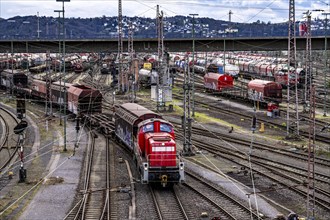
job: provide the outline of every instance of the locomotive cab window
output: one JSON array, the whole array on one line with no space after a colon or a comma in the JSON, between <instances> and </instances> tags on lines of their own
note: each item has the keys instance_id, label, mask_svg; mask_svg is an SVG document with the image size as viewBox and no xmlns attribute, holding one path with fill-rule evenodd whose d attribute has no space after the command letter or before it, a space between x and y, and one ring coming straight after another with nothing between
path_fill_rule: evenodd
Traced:
<instances>
[{"instance_id":1,"label":"locomotive cab window","mask_svg":"<svg viewBox=\"0 0 330 220\"><path fill-rule=\"evenodd\" d=\"M170 125L163 123L161 123L160 126L160 131L165 132L172 132L172 127Z\"/></svg>"},{"instance_id":2,"label":"locomotive cab window","mask_svg":"<svg viewBox=\"0 0 330 220\"><path fill-rule=\"evenodd\" d=\"M150 123L143 126L143 132L146 133L144 132L149 132L154 131L154 127L153 123Z\"/></svg>"}]
</instances>

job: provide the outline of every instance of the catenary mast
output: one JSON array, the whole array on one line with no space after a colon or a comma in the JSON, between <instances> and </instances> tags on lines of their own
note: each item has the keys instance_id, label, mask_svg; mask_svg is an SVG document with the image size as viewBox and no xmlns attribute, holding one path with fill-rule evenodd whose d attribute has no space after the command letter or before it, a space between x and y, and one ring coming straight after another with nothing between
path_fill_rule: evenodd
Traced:
<instances>
[{"instance_id":1,"label":"catenary mast","mask_svg":"<svg viewBox=\"0 0 330 220\"><path fill-rule=\"evenodd\" d=\"M122 61L123 45L123 41L122 37L123 33L122 26L122 0L119 0L118 3L118 53L117 57L118 63L118 73L119 71L118 80L118 91L124 90L124 86L123 85L124 81L123 80Z\"/></svg>"},{"instance_id":2,"label":"catenary mast","mask_svg":"<svg viewBox=\"0 0 330 220\"><path fill-rule=\"evenodd\" d=\"M298 96L297 87L298 77L296 73L296 47L295 26L295 2L294 0L290 0L289 3L289 16L288 37L288 60L287 81L287 134L288 138L291 135L295 136L299 136L299 122L298 101ZM291 100L290 93L291 89L290 84L290 75L291 67L294 67L293 72L295 76L295 81L294 85L295 93L295 102L296 120L290 120L290 108Z\"/></svg>"}]
</instances>

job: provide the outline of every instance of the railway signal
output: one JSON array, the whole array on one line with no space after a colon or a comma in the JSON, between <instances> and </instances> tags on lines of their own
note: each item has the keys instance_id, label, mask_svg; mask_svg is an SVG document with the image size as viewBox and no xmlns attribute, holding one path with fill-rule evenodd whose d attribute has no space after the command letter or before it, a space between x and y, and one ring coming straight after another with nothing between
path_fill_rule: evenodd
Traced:
<instances>
[{"instance_id":1,"label":"railway signal","mask_svg":"<svg viewBox=\"0 0 330 220\"><path fill-rule=\"evenodd\" d=\"M16 108L17 114L17 118L20 119L24 119L26 115L26 109L25 98L23 94L18 93L17 96Z\"/></svg>"},{"instance_id":2,"label":"railway signal","mask_svg":"<svg viewBox=\"0 0 330 220\"><path fill-rule=\"evenodd\" d=\"M19 153L19 155L21 162L19 173L19 182L25 182L27 174L26 175L26 170L24 167L24 141L25 137L24 130L27 128L28 124L25 120L21 120L21 121L14 129L14 133L19 135L18 140L18 146L20 150Z\"/></svg>"},{"instance_id":3,"label":"railway signal","mask_svg":"<svg viewBox=\"0 0 330 220\"><path fill-rule=\"evenodd\" d=\"M14 131L15 134L19 134L23 133L26 128L27 128L28 124L25 120L21 120L21 122L15 126Z\"/></svg>"},{"instance_id":4,"label":"railway signal","mask_svg":"<svg viewBox=\"0 0 330 220\"><path fill-rule=\"evenodd\" d=\"M16 106L17 118L22 120L17 124L14 129L14 133L19 135L18 136L18 142L17 142L19 150L19 155L21 162L21 164L19 172L19 182L25 182L26 176L26 169L24 169L24 142L25 136L24 132L28 125L27 121L23 120L26 116L26 111L25 96L22 89L23 88L27 86L27 80L21 80L25 78L20 76L18 75L17 74L15 80L13 80L13 83L17 90L16 97Z\"/></svg>"},{"instance_id":5,"label":"railway signal","mask_svg":"<svg viewBox=\"0 0 330 220\"><path fill-rule=\"evenodd\" d=\"M76 132L76 136L75 147L78 148L79 146L78 142L78 138L80 127L80 117L76 117L76 128L75 126Z\"/></svg>"}]
</instances>

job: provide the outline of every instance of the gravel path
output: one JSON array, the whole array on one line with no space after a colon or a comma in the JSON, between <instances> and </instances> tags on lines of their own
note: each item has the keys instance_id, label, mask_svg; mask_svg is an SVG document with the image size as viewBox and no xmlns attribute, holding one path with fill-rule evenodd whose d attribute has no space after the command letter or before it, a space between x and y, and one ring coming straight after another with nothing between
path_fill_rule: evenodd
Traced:
<instances>
[{"instance_id":1,"label":"gravel path","mask_svg":"<svg viewBox=\"0 0 330 220\"><path fill-rule=\"evenodd\" d=\"M75 134L74 123L67 123L67 135L68 133L67 142L67 153L60 152L59 148L63 146L63 138L58 130L55 134L58 140L53 146L53 153L44 175L45 177L38 191L19 219L25 220L30 219L63 219L70 210L69 209L74 199L78 186L85 149L87 145L87 136L85 131L81 136L79 146L76 150L74 156L72 156L74 146Z\"/></svg>"}]
</instances>

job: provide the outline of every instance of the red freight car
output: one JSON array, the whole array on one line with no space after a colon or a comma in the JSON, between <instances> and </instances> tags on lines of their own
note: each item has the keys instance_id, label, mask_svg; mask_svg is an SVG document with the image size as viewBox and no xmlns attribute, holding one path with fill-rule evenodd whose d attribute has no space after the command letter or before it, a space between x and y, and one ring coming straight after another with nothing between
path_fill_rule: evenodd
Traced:
<instances>
[{"instance_id":1,"label":"red freight car","mask_svg":"<svg viewBox=\"0 0 330 220\"><path fill-rule=\"evenodd\" d=\"M47 91L46 86L46 82L41 80L33 79L31 81L31 94L32 96L44 99L46 98Z\"/></svg>"},{"instance_id":2,"label":"red freight car","mask_svg":"<svg viewBox=\"0 0 330 220\"><path fill-rule=\"evenodd\" d=\"M64 86L64 82L62 82L56 81L58 82L53 82L51 86L51 99L53 104L58 105L63 105L65 99L66 101L67 99L67 93L64 92L67 91L68 91L69 87L73 85L70 83L65 83L65 88ZM66 98L65 96L66 94Z\"/></svg>"},{"instance_id":3,"label":"red freight car","mask_svg":"<svg viewBox=\"0 0 330 220\"><path fill-rule=\"evenodd\" d=\"M234 85L233 84L234 81L232 76L226 74L222 74L210 72L209 72L204 75L204 86L205 88L216 92L220 92L225 89L233 88Z\"/></svg>"},{"instance_id":4,"label":"red freight car","mask_svg":"<svg viewBox=\"0 0 330 220\"><path fill-rule=\"evenodd\" d=\"M248 98L251 100L267 103L271 101L272 102L280 103L282 100L282 88L281 84L271 81L262 80L256 79L257 80L253 80L248 83Z\"/></svg>"},{"instance_id":5,"label":"red freight car","mask_svg":"<svg viewBox=\"0 0 330 220\"><path fill-rule=\"evenodd\" d=\"M68 110L74 113L75 114L88 113L86 114L95 113L101 113L102 111L102 95L99 90L94 89L83 85L71 85L67 91L68 95L68 103L67 101L68 106Z\"/></svg>"},{"instance_id":6,"label":"red freight car","mask_svg":"<svg viewBox=\"0 0 330 220\"><path fill-rule=\"evenodd\" d=\"M153 182L158 182L165 186L168 184L179 183L184 182L184 164L176 151L176 145L173 125L164 119L159 115L135 103L127 103L116 107L115 112L115 132L117 139L121 141L134 153L133 157L136 163L138 171L141 176L141 182L145 184Z\"/></svg>"}]
</instances>

